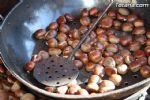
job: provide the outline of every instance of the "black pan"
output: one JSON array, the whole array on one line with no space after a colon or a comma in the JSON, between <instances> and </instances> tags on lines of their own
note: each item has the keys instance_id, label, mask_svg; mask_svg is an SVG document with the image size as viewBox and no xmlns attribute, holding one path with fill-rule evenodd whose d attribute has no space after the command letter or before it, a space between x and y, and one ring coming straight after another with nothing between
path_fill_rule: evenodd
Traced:
<instances>
[{"instance_id":1,"label":"black pan","mask_svg":"<svg viewBox=\"0 0 150 100\"><path fill-rule=\"evenodd\" d=\"M101 99L114 99L119 98L130 95L131 94L139 90L144 87L148 84L150 83L150 78L144 79L143 78L139 76L139 78L135 79L132 78L132 75L129 74L123 77L129 82L128 86L124 85L123 85L119 88L117 90L106 93L100 94L93 96L86 96L63 95L51 93L49 93L42 89L43 87L44 86L38 84L31 76L24 72L23 67L24 64L31 58L32 54L36 53L40 50L44 48L46 49L46 47L43 47L43 41L37 41L33 39L32 35L37 29L42 28L46 28L50 22L55 21L57 17L64 14L65 13L71 13L74 15L78 15L81 8L90 8L94 6L96 6L100 8L105 8L108 3L108 0L24 0L17 4L7 16L4 21L1 27L0 38L0 50L3 61L9 71L20 81L25 85L35 92L46 96L49 97L60 99L69 99L73 100L82 99L82 100L89 99L94 99L92 100ZM147 29L149 29L150 27L150 7L145 7L147 8L131 8L134 10L139 13L141 17L145 19ZM143 3L150 4L150 0L121 0L124 1L131 1L134 3ZM114 4L115 8L116 4Z\"/></svg>"}]
</instances>

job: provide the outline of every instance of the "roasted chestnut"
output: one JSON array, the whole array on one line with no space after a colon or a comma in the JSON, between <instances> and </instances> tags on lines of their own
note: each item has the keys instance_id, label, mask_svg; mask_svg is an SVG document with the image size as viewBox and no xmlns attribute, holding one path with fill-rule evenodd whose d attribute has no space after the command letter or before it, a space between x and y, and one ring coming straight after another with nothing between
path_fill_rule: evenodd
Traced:
<instances>
[{"instance_id":1,"label":"roasted chestnut","mask_svg":"<svg viewBox=\"0 0 150 100\"><path fill-rule=\"evenodd\" d=\"M75 79L73 80L67 84L68 87L72 87L71 86L77 85L77 80Z\"/></svg>"},{"instance_id":2,"label":"roasted chestnut","mask_svg":"<svg viewBox=\"0 0 150 100\"><path fill-rule=\"evenodd\" d=\"M87 8L84 8L81 12L81 16L84 17L85 17L89 16L89 12Z\"/></svg>"},{"instance_id":3,"label":"roasted chestnut","mask_svg":"<svg viewBox=\"0 0 150 100\"><path fill-rule=\"evenodd\" d=\"M80 19L80 23L85 26L86 26L90 25L91 21L89 17L81 17Z\"/></svg>"},{"instance_id":4,"label":"roasted chestnut","mask_svg":"<svg viewBox=\"0 0 150 100\"><path fill-rule=\"evenodd\" d=\"M92 32L91 32L89 37L92 39L95 39L97 35L96 34L93 30Z\"/></svg>"},{"instance_id":5,"label":"roasted chestnut","mask_svg":"<svg viewBox=\"0 0 150 100\"><path fill-rule=\"evenodd\" d=\"M83 34L88 31L88 27L87 26L83 26L83 24L79 29L80 34Z\"/></svg>"},{"instance_id":6,"label":"roasted chestnut","mask_svg":"<svg viewBox=\"0 0 150 100\"><path fill-rule=\"evenodd\" d=\"M111 76L113 74L117 74L117 68L109 67L105 67L105 72L107 76Z\"/></svg>"},{"instance_id":7,"label":"roasted chestnut","mask_svg":"<svg viewBox=\"0 0 150 100\"><path fill-rule=\"evenodd\" d=\"M109 35L108 38L109 42L112 43L116 44L120 42L120 39L114 35Z\"/></svg>"},{"instance_id":8,"label":"roasted chestnut","mask_svg":"<svg viewBox=\"0 0 150 100\"><path fill-rule=\"evenodd\" d=\"M127 21L127 17L120 14L117 14L117 19L121 21L125 21L123 22Z\"/></svg>"},{"instance_id":9,"label":"roasted chestnut","mask_svg":"<svg viewBox=\"0 0 150 100\"><path fill-rule=\"evenodd\" d=\"M102 55L100 54L102 53L97 50L93 50L91 51L90 51L88 55L89 55L89 59L93 62L96 63L100 61Z\"/></svg>"},{"instance_id":10,"label":"roasted chestnut","mask_svg":"<svg viewBox=\"0 0 150 100\"><path fill-rule=\"evenodd\" d=\"M72 41L72 45L71 43L72 48L74 48L78 45L79 41L80 40L76 40Z\"/></svg>"},{"instance_id":11,"label":"roasted chestnut","mask_svg":"<svg viewBox=\"0 0 150 100\"><path fill-rule=\"evenodd\" d=\"M64 15L67 21L69 22L74 21L75 17L72 15L68 13L67 13Z\"/></svg>"},{"instance_id":12,"label":"roasted chestnut","mask_svg":"<svg viewBox=\"0 0 150 100\"><path fill-rule=\"evenodd\" d=\"M125 64L121 64L117 66L117 71L118 73L123 75L127 73L128 69L128 66Z\"/></svg>"},{"instance_id":13,"label":"roasted chestnut","mask_svg":"<svg viewBox=\"0 0 150 100\"><path fill-rule=\"evenodd\" d=\"M116 65L116 64L115 60L111 57L105 57L103 63L104 66L106 67L110 67L114 68Z\"/></svg>"},{"instance_id":14,"label":"roasted chestnut","mask_svg":"<svg viewBox=\"0 0 150 100\"><path fill-rule=\"evenodd\" d=\"M96 64L96 65L93 70L93 74L96 75L100 75L98 76L102 77L106 74L105 73L104 67L99 64Z\"/></svg>"},{"instance_id":15,"label":"roasted chestnut","mask_svg":"<svg viewBox=\"0 0 150 100\"><path fill-rule=\"evenodd\" d=\"M25 71L30 72L34 69L35 65L36 64L32 61L30 61L26 63L24 67Z\"/></svg>"},{"instance_id":16,"label":"roasted chestnut","mask_svg":"<svg viewBox=\"0 0 150 100\"><path fill-rule=\"evenodd\" d=\"M40 59L45 59L49 58L49 53L46 51L42 50L37 54L42 58Z\"/></svg>"},{"instance_id":17,"label":"roasted chestnut","mask_svg":"<svg viewBox=\"0 0 150 100\"><path fill-rule=\"evenodd\" d=\"M128 44L132 42L132 36L130 35L124 35L126 36L122 36L120 39L120 43L124 46L130 45Z\"/></svg>"},{"instance_id":18,"label":"roasted chestnut","mask_svg":"<svg viewBox=\"0 0 150 100\"><path fill-rule=\"evenodd\" d=\"M134 52L134 57L137 58L144 57L145 55L144 51L142 50L138 50Z\"/></svg>"},{"instance_id":19,"label":"roasted chestnut","mask_svg":"<svg viewBox=\"0 0 150 100\"><path fill-rule=\"evenodd\" d=\"M146 40L146 45L149 46L150 46L150 39Z\"/></svg>"},{"instance_id":20,"label":"roasted chestnut","mask_svg":"<svg viewBox=\"0 0 150 100\"><path fill-rule=\"evenodd\" d=\"M82 88L78 85L72 85L74 86L70 86L67 92L67 94L71 94L72 95L77 93L79 89L80 89Z\"/></svg>"},{"instance_id":21,"label":"roasted chestnut","mask_svg":"<svg viewBox=\"0 0 150 100\"><path fill-rule=\"evenodd\" d=\"M100 42L95 42L94 44L94 48L97 50L101 51L101 52L105 50L103 49L105 49L103 44Z\"/></svg>"},{"instance_id":22,"label":"roasted chestnut","mask_svg":"<svg viewBox=\"0 0 150 100\"><path fill-rule=\"evenodd\" d=\"M44 29L40 29L38 30L34 33L34 37L37 39L44 39L44 36L46 32Z\"/></svg>"},{"instance_id":23,"label":"roasted chestnut","mask_svg":"<svg viewBox=\"0 0 150 100\"><path fill-rule=\"evenodd\" d=\"M92 16L98 13L98 9L95 7L94 7L89 10L89 14Z\"/></svg>"},{"instance_id":24,"label":"roasted chestnut","mask_svg":"<svg viewBox=\"0 0 150 100\"><path fill-rule=\"evenodd\" d=\"M141 63L137 60L134 61L129 64L129 67L132 72L136 72L140 70L141 66Z\"/></svg>"},{"instance_id":25,"label":"roasted chestnut","mask_svg":"<svg viewBox=\"0 0 150 100\"><path fill-rule=\"evenodd\" d=\"M75 94L80 95L86 96L89 95L88 91L85 89L79 89L77 93Z\"/></svg>"},{"instance_id":26,"label":"roasted chestnut","mask_svg":"<svg viewBox=\"0 0 150 100\"><path fill-rule=\"evenodd\" d=\"M81 69L83 67L83 63L79 60L74 60L74 63L77 68L78 66L78 69Z\"/></svg>"},{"instance_id":27,"label":"roasted chestnut","mask_svg":"<svg viewBox=\"0 0 150 100\"><path fill-rule=\"evenodd\" d=\"M46 40L48 40L55 37L57 35L57 31L55 30L48 30L50 31L46 32L45 37Z\"/></svg>"},{"instance_id":28,"label":"roasted chestnut","mask_svg":"<svg viewBox=\"0 0 150 100\"><path fill-rule=\"evenodd\" d=\"M146 40L146 36L144 35L136 35L134 38L134 40L138 42L143 45L144 43L145 45Z\"/></svg>"},{"instance_id":29,"label":"roasted chestnut","mask_svg":"<svg viewBox=\"0 0 150 100\"><path fill-rule=\"evenodd\" d=\"M94 83L88 83L86 87L87 90L91 92L98 92L99 88L98 84Z\"/></svg>"},{"instance_id":30,"label":"roasted chestnut","mask_svg":"<svg viewBox=\"0 0 150 100\"><path fill-rule=\"evenodd\" d=\"M114 90L115 89L115 85L112 81L108 80L101 80L103 81L99 84L100 88L99 86L99 92L102 93Z\"/></svg>"},{"instance_id":31,"label":"roasted chestnut","mask_svg":"<svg viewBox=\"0 0 150 100\"><path fill-rule=\"evenodd\" d=\"M89 61L88 55L86 53L82 53L80 57L78 58L84 63L82 64L87 64Z\"/></svg>"},{"instance_id":32,"label":"roasted chestnut","mask_svg":"<svg viewBox=\"0 0 150 100\"><path fill-rule=\"evenodd\" d=\"M67 41L61 41L63 42L58 42L58 47L59 49L63 49L68 46Z\"/></svg>"},{"instance_id":33,"label":"roasted chestnut","mask_svg":"<svg viewBox=\"0 0 150 100\"><path fill-rule=\"evenodd\" d=\"M50 87L46 87L45 90L51 93L57 92L56 91L56 87L54 87L48 86Z\"/></svg>"},{"instance_id":34,"label":"roasted chestnut","mask_svg":"<svg viewBox=\"0 0 150 100\"><path fill-rule=\"evenodd\" d=\"M103 28L111 28L111 27L113 24L113 19L110 17L105 17L105 19L104 17L100 23L100 26Z\"/></svg>"},{"instance_id":35,"label":"roasted chestnut","mask_svg":"<svg viewBox=\"0 0 150 100\"><path fill-rule=\"evenodd\" d=\"M123 23L122 26L122 30L125 32L131 32L132 31L134 27L132 23L126 22L127 23Z\"/></svg>"},{"instance_id":36,"label":"roasted chestnut","mask_svg":"<svg viewBox=\"0 0 150 100\"><path fill-rule=\"evenodd\" d=\"M51 30L56 30L58 27L58 23L57 22L53 22L49 24L48 29Z\"/></svg>"},{"instance_id":37,"label":"roasted chestnut","mask_svg":"<svg viewBox=\"0 0 150 100\"><path fill-rule=\"evenodd\" d=\"M54 55L58 56L62 53L61 49L57 48L50 48L48 49L49 55Z\"/></svg>"},{"instance_id":38,"label":"roasted chestnut","mask_svg":"<svg viewBox=\"0 0 150 100\"><path fill-rule=\"evenodd\" d=\"M115 31L112 29L107 29L108 30L104 33L108 36L113 35L115 35Z\"/></svg>"},{"instance_id":39,"label":"roasted chestnut","mask_svg":"<svg viewBox=\"0 0 150 100\"><path fill-rule=\"evenodd\" d=\"M146 55L146 56L150 56L150 46L146 46L144 50L144 51Z\"/></svg>"},{"instance_id":40,"label":"roasted chestnut","mask_svg":"<svg viewBox=\"0 0 150 100\"><path fill-rule=\"evenodd\" d=\"M36 62L40 61L42 58L40 55L36 54L32 56L31 61Z\"/></svg>"},{"instance_id":41,"label":"roasted chestnut","mask_svg":"<svg viewBox=\"0 0 150 100\"><path fill-rule=\"evenodd\" d=\"M112 17L114 20L116 17L116 11L115 10L112 10L108 11L108 16Z\"/></svg>"},{"instance_id":42,"label":"roasted chestnut","mask_svg":"<svg viewBox=\"0 0 150 100\"><path fill-rule=\"evenodd\" d=\"M134 28L134 29L132 33L133 34L137 35L141 35L146 33L146 31L144 27L138 27Z\"/></svg>"},{"instance_id":43,"label":"roasted chestnut","mask_svg":"<svg viewBox=\"0 0 150 100\"><path fill-rule=\"evenodd\" d=\"M67 35L65 33L61 32L57 35L57 39L61 42L64 41L66 41L67 37Z\"/></svg>"},{"instance_id":44,"label":"roasted chestnut","mask_svg":"<svg viewBox=\"0 0 150 100\"><path fill-rule=\"evenodd\" d=\"M116 53L118 50L118 48L116 44L108 44L106 48L107 52L109 52Z\"/></svg>"},{"instance_id":45,"label":"roasted chestnut","mask_svg":"<svg viewBox=\"0 0 150 100\"><path fill-rule=\"evenodd\" d=\"M124 57L132 55L131 54L131 52L129 50L125 49L124 49L120 51L120 55Z\"/></svg>"},{"instance_id":46,"label":"roasted chestnut","mask_svg":"<svg viewBox=\"0 0 150 100\"><path fill-rule=\"evenodd\" d=\"M115 54L112 52L104 51L103 54L104 57L111 57Z\"/></svg>"},{"instance_id":47,"label":"roasted chestnut","mask_svg":"<svg viewBox=\"0 0 150 100\"><path fill-rule=\"evenodd\" d=\"M72 50L73 50L71 46L66 46L68 47L64 48L63 53L63 57L67 57L66 58L71 54Z\"/></svg>"},{"instance_id":48,"label":"roasted chestnut","mask_svg":"<svg viewBox=\"0 0 150 100\"><path fill-rule=\"evenodd\" d=\"M68 86L64 85L66 86L61 86L56 89L56 93L62 94L66 94L67 90L68 90Z\"/></svg>"},{"instance_id":49,"label":"roasted chestnut","mask_svg":"<svg viewBox=\"0 0 150 100\"><path fill-rule=\"evenodd\" d=\"M91 75L88 80L88 83L98 83L100 79L101 78L97 75Z\"/></svg>"},{"instance_id":50,"label":"roasted chestnut","mask_svg":"<svg viewBox=\"0 0 150 100\"><path fill-rule=\"evenodd\" d=\"M141 67L140 71L141 75L145 78L149 78L150 76L150 66L146 65L145 65Z\"/></svg>"},{"instance_id":51,"label":"roasted chestnut","mask_svg":"<svg viewBox=\"0 0 150 100\"><path fill-rule=\"evenodd\" d=\"M137 18L137 16L135 14L131 14L127 16L127 20L128 22L132 22L136 20Z\"/></svg>"},{"instance_id":52,"label":"roasted chestnut","mask_svg":"<svg viewBox=\"0 0 150 100\"><path fill-rule=\"evenodd\" d=\"M144 26L144 21L140 19L138 19L134 21L134 26L136 27L140 27Z\"/></svg>"},{"instance_id":53,"label":"roasted chestnut","mask_svg":"<svg viewBox=\"0 0 150 100\"><path fill-rule=\"evenodd\" d=\"M4 74L5 72L5 67L2 65L0 65L0 74ZM27 67L26 69L28 69ZM27 64L27 66L28 66L28 65Z\"/></svg>"},{"instance_id":54,"label":"roasted chestnut","mask_svg":"<svg viewBox=\"0 0 150 100\"><path fill-rule=\"evenodd\" d=\"M81 46L81 50L84 52L90 52L91 50L91 45L87 43L83 43Z\"/></svg>"},{"instance_id":55,"label":"roasted chestnut","mask_svg":"<svg viewBox=\"0 0 150 100\"><path fill-rule=\"evenodd\" d=\"M108 40L107 36L104 34L101 34L97 35L97 38L99 42L104 43L102 42L107 42Z\"/></svg>"},{"instance_id":56,"label":"roasted chestnut","mask_svg":"<svg viewBox=\"0 0 150 100\"><path fill-rule=\"evenodd\" d=\"M113 57L117 65L123 64L124 60L122 56L118 54L114 54L116 55L113 55Z\"/></svg>"},{"instance_id":57,"label":"roasted chestnut","mask_svg":"<svg viewBox=\"0 0 150 100\"><path fill-rule=\"evenodd\" d=\"M99 35L100 34L104 34L105 30L101 28L97 28L96 30L96 34Z\"/></svg>"},{"instance_id":58,"label":"roasted chestnut","mask_svg":"<svg viewBox=\"0 0 150 100\"><path fill-rule=\"evenodd\" d=\"M149 38L150 40L150 32L149 30L146 34L147 38Z\"/></svg>"},{"instance_id":59,"label":"roasted chestnut","mask_svg":"<svg viewBox=\"0 0 150 100\"><path fill-rule=\"evenodd\" d=\"M91 62L88 62L85 67L86 71L91 71L95 68L96 64Z\"/></svg>"},{"instance_id":60,"label":"roasted chestnut","mask_svg":"<svg viewBox=\"0 0 150 100\"><path fill-rule=\"evenodd\" d=\"M120 28L122 24L119 20L114 20L113 23L114 28L116 29L120 29Z\"/></svg>"},{"instance_id":61,"label":"roasted chestnut","mask_svg":"<svg viewBox=\"0 0 150 100\"><path fill-rule=\"evenodd\" d=\"M78 60L82 55L83 53L80 49L76 51L75 56Z\"/></svg>"},{"instance_id":62,"label":"roasted chestnut","mask_svg":"<svg viewBox=\"0 0 150 100\"><path fill-rule=\"evenodd\" d=\"M58 45L58 43L56 39L54 38L49 39L46 43L48 46L48 47L53 48L57 47Z\"/></svg>"},{"instance_id":63,"label":"roasted chestnut","mask_svg":"<svg viewBox=\"0 0 150 100\"><path fill-rule=\"evenodd\" d=\"M35 96L33 94L29 93L27 93L23 94L20 98L20 100L35 100Z\"/></svg>"},{"instance_id":64,"label":"roasted chestnut","mask_svg":"<svg viewBox=\"0 0 150 100\"><path fill-rule=\"evenodd\" d=\"M67 24L60 24L59 29L59 31L66 33L69 32L70 28Z\"/></svg>"},{"instance_id":65,"label":"roasted chestnut","mask_svg":"<svg viewBox=\"0 0 150 100\"><path fill-rule=\"evenodd\" d=\"M148 65L150 65L150 55L148 58Z\"/></svg>"},{"instance_id":66,"label":"roasted chestnut","mask_svg":"<svg viewBox=\"0 0 150 100\"><path fill-rule=\"evenodd\" d=\"M120 86L120 85L122 81L122 76L118 74L113 74L109 77L109 81L110 79L116 86Z\"/></svg>"},{"instance_id":67,"label":"roasted chestnut","mask_svg":"<svg viewBox=\"0 0 150 100\"><path fill-rule=\"evenodd\" d=\"M80 35L79 30L75 29L74 29L69 32L72 36L73 39L78 39L79 40L80 39Z\"/></svg>"},{"instance_id":68,"label":"roasted chestnut","mask_svg":"<svg viewBox=\"0 0 150 100\"><path fill-rule=\"evenodd\" d=\"M129 10L126 8L119 8L118 11L121 15L126 16L130 14Z\"/></svg>"},{"instance_id":69,"label":"roasted chestnut","mask_svg":"<svg viewBox=\"0 0 150 100\"><path fill-rule=\"evenodd\" d=\"M124 56L124 59L125 63L129 65L131 62L135 60L135 58L131 55L126 55L128 56Z\"/></svg>"},{"instance_id":70,"label":"roasted chestnut","mask_svg":"<svg viewBox=\"0 0 150 100\"><path fill-rule=\"evenodd\" d=\"M141 48L141 44L139 42L133 41L135 42L131 42L129 45L129 50L132 51L136 51L140 49Z\"/></svg>"},{"instance_id":71,"label":"roasted chestnut","mask_svg":"<svg viewBox=\"0 0 150 100\"><path fill-rule=\"evenodd\" d=\"M66 22L66 18L63 16L59 16L57 20L57 23L60 24L65 24Z\"/></svg>"},{"instance_id":72,"label":"roasted chestnut","mask_svg":"<svg viewBox=\"0 0 150 100\"><path fill-rule=\"evenodd\" d=\"M142 66L145 65L147 65L148 61L147 57L141 57L135 60L139 61Z\"/></svg>"}]
</instances>

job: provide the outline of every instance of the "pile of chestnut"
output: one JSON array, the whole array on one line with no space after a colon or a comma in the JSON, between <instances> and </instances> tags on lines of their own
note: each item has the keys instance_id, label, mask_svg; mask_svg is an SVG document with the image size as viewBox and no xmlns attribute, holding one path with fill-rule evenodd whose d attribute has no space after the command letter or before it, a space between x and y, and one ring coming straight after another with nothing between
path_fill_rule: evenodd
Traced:
<instances>
[{"instance_id":1,"label":"pile of chestnut","mask_svg":"<svg viewBox=\"0 0 150 100\"><path fill-rule=\"evenodd\" d=\"M62 94L81 95L94 95L98 93L102 93L114 90L118 86L122 83L122 76L130 71L135 72L139 72L145 78L150 77L150 31L147 31L144 26L144 21L137 15L133 12L126 8L118 8L116 9L112 9L108 11L102 19L97 25L94 29L89 36L81 46L79 50L75 54L73 60L76 66L80 69L84 68L88 72L92 72L92 75L90 76L86 86L84 88L78 85L77 81L75 80L68 84L64 86L56 87L46 87L45 89L50 92L58 93ZM61 16L54 22L50 23L48 27L48 32L44 29L40 29L35 32L34 35L35 38L45 40L45 42L48 47L48 51L41 51L37 54L32 57L31 61L27 62L25 66L25 70L30 73L34 68L36 62L42 59L47 59L51 55L63 56L63 57L67 58L72 51L76 46L84 35L102 12L95 7L94 7L90 9L84 8L81 12L80 17L81 18L76 18L70 14L67 13ZM68 23L73 23L78 20L80 23L80 28L71 28ZM104 76L108 76L108 79L105 79ZM121 33L116 34L116 31L118 31Z\"/></svg>"},{"instance_id":2,"label":"pile of chestnut","mask_svg":"<svg viewBox=\"0 0 150 100\"><path fill-rule=\"evenodd\" d=\"M0 100L37 100L35 96L33 95L35 94L29 93L25 90L23 85L16 79L12 76L12 75L5 67L1 59L0 60ZM44 99L39 99L42 100Z\"/></svg>"}]
</instances>

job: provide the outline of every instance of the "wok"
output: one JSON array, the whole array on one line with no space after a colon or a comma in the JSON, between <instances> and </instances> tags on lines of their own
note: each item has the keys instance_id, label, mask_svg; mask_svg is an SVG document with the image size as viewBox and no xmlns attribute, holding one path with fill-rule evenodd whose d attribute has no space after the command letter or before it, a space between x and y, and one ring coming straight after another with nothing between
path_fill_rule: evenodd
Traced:
<instances>
[{"instance_id":1,"label":"wok","mask_svg":"<svg viewBox=\"0 0 150 100\"><path fill-rule=\"evenodd\" d=\"M96 6L102 9L105 8L108 3L108 0L23 0L13 8L7 16L3 22L3 23L0 28L0 52L4 63L8 70L21 82L35 92L45 96L45 97L49 97L57 99L67 99L76 100L81 99L79 100L91 99L95 100L104 99L119 99L119 98L127 96L139 90L144 87L148 84L150 83L150 78L144 79L140 76L136 79L132 77L132 74L125 75L124 78L128 81L128 85L123 85L116 90L109 92L101 94L90 96L66 95L64 95L46 92L43 88L43 85L39 84L37 81L32 78L32 76L24 72L23 67L24 64L29 60L30 60L31 56L36 53L40 50L44 48L47 49L44 45L43 41L36 41L32 36L32 35L37 29L42 28L46 28L50 22L54 21L56 20L58 16L62 15L65 13L70 13L74 15L78 16L79 14L80 9L85 8L90 8L94 6ZM150 15L150 7L145 7L147 8L130 8L132 9L139 13L140 15L145 21L146 28L149 29L150 27L150 19L149 21ZM123 3L125 2L136 3L141 3L150 4L150 0L120 0L122 4ZM116 5L114 2L114 8ZM116 2L120 3L119 0Z\"/></svg>"}]
</instances>

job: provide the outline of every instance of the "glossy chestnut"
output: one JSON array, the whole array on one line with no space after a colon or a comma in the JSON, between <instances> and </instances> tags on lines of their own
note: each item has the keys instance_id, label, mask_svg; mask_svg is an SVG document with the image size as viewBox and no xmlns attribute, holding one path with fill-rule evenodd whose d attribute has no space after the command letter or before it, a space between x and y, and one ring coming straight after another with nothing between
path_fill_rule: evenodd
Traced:
<instances>
[{"instance_id":1,"label":"glossy chestnut","mask_svg":"<svg viewBox=\"0 0 150 100\"><path fill-rule=\"evenodd\" d=\"M93 16L94 15L98 13L98 9L95 7L91 8L89 11L89 15Z\"/></svg>"},{"instance_id":2,"label":"glossy chestnut","mask_svg":"<svg viewBox=\"0 0 150 100\"><path fill-rule=\"evenodd\" d=\"M37 30L34 34L34 37L37 39L44 39L44 36L46 32L45 29L41 29Z\"/></svg>"},{"instance_id":3,"label":"glossy chestnut","mask_svg":"<svg viewBox=\"0 0 150 100\"><path fill-rule=\"evenodd\" d=\"M119 8L118 11L121 15L126 16L130 14L129 10L126 8Z\"/></svg>"},{"instance_id":4,"label":"glossy chestnut","mask_svg":"<svg viewBox=\"0 0 150 100\"><path fill-rule=\"evenodd\" d=\"M98 63L100 60L102 56L100 51L96 50L91 50L93 51L90 51L88 55L89 55L89 60L90 60L95 63Z\"/></svg>"},{"instance_id":5,"label":"glossy chestnut","mask_svg":"<svg viewBox=\"0 0 150 100\"><path fill-rule=\"evenodd\" d=\"M50 31L46 32L44 39L48 40L55 37L57 35L57 31L55 30L48 30Z\"/></svg>"},{"instance_id":6,"label":"glossy chestnut","mask_svg":"<svg viewBox=\"0 0 150 100\"><path fill-rule=\"evenodd\" d=\"M62 53L61 49L57 48L50 48L48 49L49 55L54 55L58 56Z\"/></svg>"},{"instance_id":7,"label":"glossy chestnut","mask_svg":"<svg viewBox=\"0 0 150 100\"><path fill-rule=\"evenodd\" d=\"M105 67L109 67L113 68L117 65L116 64L115 60L111 57L105 57L104 60L103 64Z\"/></svg>"},{"instance_id":8,"label":"glossy chestnut","mask_svg":"<svg viewBox=\"0 0 150 100\"><path fill-rule=\"evenodd\" d=\"M104 17L100 23L100 25L102 28L106 28L106 29L110 28L113 24L113 19L110 17L105 17L105 19Z\"/></svg>"},{"instance_id":9,"label":"glossy chestnut","mask_svg":"<svg viewBox=\"0 0 150 100\"><path fill-rule=\"evenodd\" d=\"M58 27L58 23L57 22L53 22L49 24L48 29L51 30L56 30Z\"/></svg>"},{"instance_id":10,"label":"glossy chestnut","mask_svg":"<svg viewBox=\"0 0 150 100\"><path fill-rule=\"evenodd\" d=\"M96 64L91 62L88 62L85 66L86 71L91 71L95 68Z\"/></svg>"},{"instance_id":11,"label":"glossy chestnut","mask_svg":"<svg viewBox=\"0 0 150 100\"><path fill-rule=\"evenodd\" d=\"M120 85L122 81L122 76L118 74L113 74L109 77L109 81L110 79L116 86L120 86Z\"/></svg>"},{"instance_id":12,"label":"glossy chestnut","mask_svg":"<svg viewBox=\"0 0 150 100\"><path fill-rule=\"evenodd\" d=\"M81 17L80 19L80 23L85 26L86 26L90 25L91 21L89 17Z\"/></svg>"},{"instance_id":13,"label":"glossy chestnut","mask_svg":"<svg viewBox=\"0 0 150 100\"><path fill-rule=\"evenodd\" d=\"M121 64L117 66L117 72L122 75L126 74L128 70L128 66L125 64Z\"/></svg>"},{"instance_id":14,"label":"glossy chestnut","mask_svg":"<svg viewBox=\"0 0 150 100\"><path fill-rule=\"evenodd\" d=\"M99 64L96 64L96 65L93 70L93 75L97 75L101 77L103 77L105 75L105 71L103 66Z\"/></svg>"},{"instance_id":15,"label":"glossy chestnut","mask_svg":"<svg viewBox=\"0 0 150 100\"><path fill-rule=\"evenodd\" d=\"M57 23L60 24L65 24L66 22L66 18L63 16L59 16L57 20Z\"/></svg>"},{"instance_id":16,"label":"glossy chestnut","mask_svg":"<svg viewBox=\"0 0 150 100\"><path fill-rule=\"evenodd\" d=\"M58 43L56 39L54 38L49 39L46 43L48 46L48 47L53 48L57 47L58 45Z\"/></svg>"}]
</instances>

